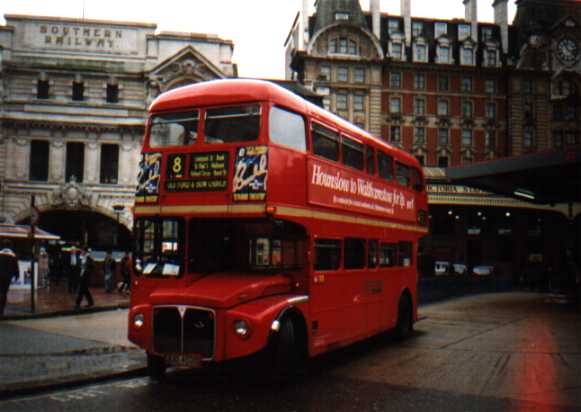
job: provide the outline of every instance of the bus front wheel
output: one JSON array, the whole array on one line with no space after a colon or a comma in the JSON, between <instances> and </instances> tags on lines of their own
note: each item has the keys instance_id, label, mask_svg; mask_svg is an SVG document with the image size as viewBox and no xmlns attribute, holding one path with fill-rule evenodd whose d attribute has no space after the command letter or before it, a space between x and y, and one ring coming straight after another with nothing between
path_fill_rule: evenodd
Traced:
<instances>
[{"instance_id":1,"label":"bus front wheel","mask_svg":"<svg viewBox=\"0 0 581 412\"><path fill-rule=\"evenodd\" d=\"M400 300L398 306L398 312L397 321L395 329L395 335L397 339L403 339L409 336L413 329L413 312L412 303L410 298L406 293L400 297Z\"/></svg>"},{"instance_id":2,"label":"bus front wheel","mask_svg":"<svg viewBox=\"0 0 581 412\"><path fill-rule=\"evenodd\" d=\"M300 360L300 356L297 344L295 325L290 318L284 318L281 323L277 338L272 348L273 352L272 374L273 380L286 381L293 378L296 373L298 364Z\"/></svg>"},{"instance_id":3,"label":"bus front wheel","mask_svg":"<svg viewBox=\"0 0 581 412\"><path fill-rule=\"evenodd\" d=\"M158 381L162 380L165 376L166 370L166 365L165 361L162 357L149 354L147 354L147 368L148 376L152 379Z\"/></svg>"}]
</instances>

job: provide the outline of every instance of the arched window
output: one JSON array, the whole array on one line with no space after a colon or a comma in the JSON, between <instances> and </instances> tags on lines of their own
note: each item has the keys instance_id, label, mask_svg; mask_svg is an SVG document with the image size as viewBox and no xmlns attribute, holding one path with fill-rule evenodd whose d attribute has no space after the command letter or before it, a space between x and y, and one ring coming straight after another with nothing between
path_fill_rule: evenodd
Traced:
<instances>
[{"instance_id":1,"label":"arched window","mask_svg":"<svg viewBox=\"0 0 581 412\"><path fill-rule=\"evenodd\" d=\"M357 55L359 55L359 47L358 43L354 40L346 37L340 37L336 38L329 39L329 53L332 54Z\"/></svg>"}]
</instances>

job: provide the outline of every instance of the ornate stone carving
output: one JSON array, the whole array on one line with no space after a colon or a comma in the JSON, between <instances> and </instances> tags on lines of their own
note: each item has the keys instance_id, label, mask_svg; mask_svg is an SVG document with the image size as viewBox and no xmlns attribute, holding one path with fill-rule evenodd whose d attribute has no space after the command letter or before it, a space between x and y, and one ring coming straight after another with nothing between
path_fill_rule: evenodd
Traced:
<instances>
[{"instance_id":1,"label":"ornate stone carving","mask_svg":"<svg viewBox=\"0 0 581 412\"><path fill-rule=\"evenodd\" d=\"M77 182L75 177L73 176L70 182L66 183L55 190L52 197L53 201L53 205L63 207L70 209L77 209L81 207L89 207L91 202L91 197L87 192L84 187Z\"/></svg>"}]
</instances>

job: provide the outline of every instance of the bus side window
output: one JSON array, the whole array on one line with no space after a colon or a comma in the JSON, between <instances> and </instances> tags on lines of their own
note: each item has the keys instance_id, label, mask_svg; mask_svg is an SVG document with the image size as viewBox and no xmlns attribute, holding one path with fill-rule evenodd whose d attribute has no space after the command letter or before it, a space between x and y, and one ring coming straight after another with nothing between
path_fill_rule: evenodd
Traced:
<instances>
[{"instance_id":1,"label":"bus side window","mask_svg":"<svg viewBox=\"0 0 581 412\"><path fill-rule=\"evenodd\" d=\"M378 241L376 240L369 240L368 243L368 247L367 251L368 257L368 268L375 268L377 267L379 262L378 259Z\"/></svg>"},{"instance_id":2,"label":"bus side window","mask_svg":"<svg viewBox=\"0 0 581 412\"><path fill-rule=\"evenodd\" d=\"M344 268L347 269L360 269L365 267L365 240L356 238L346 238L344 242L345 247Z\"/></svg>"},{"instance_id":3,"label":"bus side window","mask_svg":"<svg viewBox=\"0 0 581 412\"><path fill-rule=\"evenodd\" d=\"M315 263L314 268L316 271L329 270L336 270L340 268L341 254L341 241L330 239L317 239L315 242Z\"/></svg>"},{"instance_id":4,"label":"bus side window","mask_svg":"<svg viewBox=\"0 0 581 412\"><path fill-rule=\"evenodd\" d=\"M370 146L366 146L366 164L367 168L366 169L368 174L371 175L375 175L376 170L375 159L375 150L374 148Z\"/></svg>"},{"instance_id":5,"label":"bus side window","mask_svg":"<svg viewBox=\"0 0 581 412\"><path fill-rule=\"evenodd\" d=\"M378 171L380 177L386 180L391 181L393 177L393 159L388 155L378 150Z\"/></svg>"},{"instance_id":6,"label":"bus side window","mask_svg":"<svg viewBox=\"0 0 581 412\"><path fill-rule=\"evenodd\" d=\"M400 266L407 267L411 266L412 262L412 242L399 242L398 247L399 251L398 256L398 265Z\"/></svg>"},{"instance_id":7,"label":"bus side window","mask_svg":"<svg viewBox=\"0 0 581 412\"><path fill-rule=\"evenodd\" d=\"M409 186L410 182L410 168L407 166L398 162L396 162L396 179L399 184L405 186Z\"/></svg>"},{"instance_id":8,"label":"bus side window","mask_svg":"<svg viewBox=\"0 0 581 412\"><path fill-rule=\"evenodd\" d=\"M411 174L411 185L414 189L416 191L420 192L424 190L424 187L420 172L419 170L415 168L411 168L410 170Z\"/></svg>"},{"instance_id":9,"label":"bus side window","mask_svg":"<svg viewBox=\"0 0 581 412\"><path fill-rule=\"evenodd\" d=\"M380 267L391 267L395 266L396 260L396 253L397 245L389 243L382 243L380 250Z\"/></svg>"},{"instance_id":10,"label":"bus side window","mask_svg":"<svg viewBox=\"0 0 581 412\"><path fill-rule=\"evenodd\" d=\"M302 116L301 116L275 106L271 108L269 118L269 135L272 142L292 148L302 152L306 152L306 143L305 122Z\"/></svg>"},{"instance_id":11,"label":"bus side window","mask_svg":"<svg viewBox=\"0 0 581 412\"><path fill-rule=\"evenodd\" d=\"M339 137L338 133L315 123L313 123L312 132L312 149L314 154L330 160L337 161L339 160Z\"/></svg>"},{"instance_id":12,"label":"bus side window","mask_svg":"<svg viewBox=\"0 0 581 412\"><path fill-rule=\"evenodd\" d=\"M363 170L364 166L364 145L352 139L342 136L342 140L343 162L346 165L359 170Z\"/></svg>"}]
</instances>

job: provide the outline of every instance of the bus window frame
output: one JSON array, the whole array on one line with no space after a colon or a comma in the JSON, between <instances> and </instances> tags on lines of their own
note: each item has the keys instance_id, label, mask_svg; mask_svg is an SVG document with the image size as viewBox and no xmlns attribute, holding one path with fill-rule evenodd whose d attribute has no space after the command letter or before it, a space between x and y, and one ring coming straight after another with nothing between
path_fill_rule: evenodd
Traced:
<instances>
[{"instance_id":1,"label":"bus window frame","mask_svg":"<svg viewBox=\"0 0 581 412\"><path fill-rule=\"evenodd\" d=\"M363 270L367 269L367 239L364 237L344 237L342 242L343 246L342 266L345 271L352 271ZM363 247L362 252L361 261L363 266L351 267L347 267L347 240L352 241L360 241Z\"/></svg>"},{"instance_id":2,"label":"bus window frame","mask_svg":"<svg viewBox=\"0 0 581 412\"><path fill-rule=\"evenodd\" d=\"M194 108L183 109L176 111L167 111L150 113L147 119L145 132L146 134L145 142L147 148L154 150L169 150L181 147L190 147L198 145L203 139L203 124L205 116L205 108L196 107ZM153 124L153 118L156 117L166 115L177 115L192 112L197 112L198 114L196 133L197 134L196 138L192 143L182 144L159 146L153 146L151 143L151 131Z\"/></svg>"},{"instance_id":3,"label":"bus window frame","mask_svg":"<svg viewBox=\"0 0 581 412\"><path fill-rule=\"evenodd\" d=\"M371 239L367 239L366 246L366 252L367 260L366 264L367 270L376 270L380 267L379 262L379 253L380 243L379 239L375 238ZM370 252L371 247L370 246L372 242L375 244L375 251L374 255L375 261L374 267L370 265L370 259L372 256Z\"/></svg>"},{"instance_id":4,"label":"bus window frame","mask_svg":"<svg viewBox=\"0 0 581 412\"><path fill-rule=\"evenodd\" d=\"M313 247L312 272L340 272L345 270L343 266L343 259L344 251L343 238L328 236L319 236L313 238L312 249ZM331 241L335 241L339 242L339 248L338 267L331 269L317 269L317 242L322 240Z\"/></svg>"},{"instance_id":5,"label":"bus window frame","mask_svg":"<svg viewBox=\"0 0 581 412\"><path fill-rule=\"evenodd\" d=\"M394 182L395 174L395 160L393 155L389 154L382 150L376 150L377 164L377 175L380 180L387 182L392 183ZM382 176L381 172L380 171L380 155L383 155L390 159L390 169L389 167L390 174L389 178Z\"/></svg>"},{"instance_id":6,"label":"bus window frame","mask_svg":"<svg viewBox=\"0 0 581 412\"><path fill-rule=\"evenodd\" d=\"M290 149L302 154L306 154L310 152L311 143L310 128L311 128L310 124L309 117L285 106L276 103L272 103L267 106L268 112L268 116L263 116L261 129L261 133L263 129L267 136L268 143L276 146L285 148ZM274 108L285 111L291 114L301 117L303 121L304 128L305 150L300 150L294 147L286 145L282 143L276 142L271 139L270 132L270 117L271 113Z\"/></svg>"},{"instance_id":7,"label":"bus window frame","mask_svg":"<svg viewBox=\"0 0 581 412\"><path fill-rule=\"evenodd\" d=\"M342 157L341 134L337 128L324 123L317 120L312 120L310 123L309 133L310 137L309 141L310 145L309 151L312 155L317 157L318 159L322 159L328 161L338 163L342 163ZM336 141L337 145L337 159L331 159L315 152L314 136L316 127L321 127L330 131L336 134L336 139L329 136L322 135L328 139Z\"/></svg>"},{"instance_id":8,"label":"bus window frame","mask_svg":"<svg viewBox=\"0 0 581 412\"><path fill-rule=\"evenodd\" d=\"M378 252L379 257L378 266L380 269L384 269L398 267L399 251L399 247L398 243L394 243L390 241L379 241ZM382 251L385 245L393 250L393 254L392 259L390 263L386 265L382 263L383 252Z\"/></svg>"},{"instance_id":9,"label":"bus window frame","mask_svg":"<svg viewBox=\"0 0 581 412\"><path fill-rule=\"evenodd\" d=\"M373 146L369 144L365 144L365 173L370 176L374 176L377 177L378 170L377 167L377 149ZM370 159L373 170L370 171Z\"/></svg>"},{"instance_id":10,"label":"bus window frame","mask_svg":"<svg viewBox=\"0 0 581 412\"><path fill-rule=\"evenodd\" d=\"M187 272L185 258L186 238L185 227L187 219L180 216L144 216L140 217L138 221L150 221L153 225L154 238L153 251L151 255L156 256L157 260L161 260L163 244L166 239L163 235L163 225L164 221L172 221L177 222L178 253L176 253L179 262L180 270L178 276L170 276L147 274L142 273L146 264L143 260L144 254L144 243L145 238L137 236L135 232L139 227L134 223L134 242L141 240L140 244L139 255L134 256L133 263L135 269L138 261L140 259L142 270L135 270L136 275L136 276L151 279L182 278ZM140 227L144 234L145 230L141 225ZM159 261L156 265L161 264Z\"/></svg>"},{"instance_id":11,"label":"bus window frame","mask_svg":"<svg viewBox=\"0 0 581 412\"><path fill-rule=\"evenodd\" d=\"M214 147L222 145L243 145L250 146L259 144L263 142L263 137L266 124L264 115L267 108L264 101L251 101L247 102L238 102L234 104L215 105L201 108L200 109L204 117L200 119L202 130L202 134L199 140L205 146L210 147ZM259 116L257 139L251 140L224 142L207 142L206 125L208 115L208 111L212 110L228 108L244 107L246 106L258 106L259 110L258 116Z\"/></svg>"},{"instance_id":12,"label":"bus window frame","mask_svg":"<svg viewBox=\"0 0 581 412\"><path fill-rule=\"evenodd\" d=\"M340 133L340 138L341 142L340 147L340 152L341 164L344 166L359 172L365 172L366 168L366 160L365 155L366 157L365 145L360 139L356 138L345 133ZM345 146L349 146L352 141L357 145L361 145L361 168L358 168L352 165L346 163L344 150ZM350 149L356 151L352 146ZM349 143L345 143L347 140Z\"/></svg>"}]
</instances>

